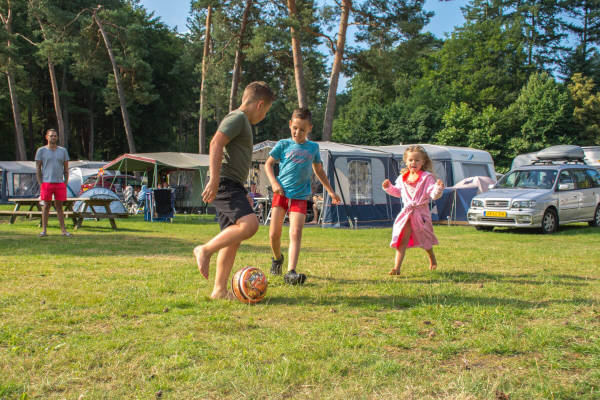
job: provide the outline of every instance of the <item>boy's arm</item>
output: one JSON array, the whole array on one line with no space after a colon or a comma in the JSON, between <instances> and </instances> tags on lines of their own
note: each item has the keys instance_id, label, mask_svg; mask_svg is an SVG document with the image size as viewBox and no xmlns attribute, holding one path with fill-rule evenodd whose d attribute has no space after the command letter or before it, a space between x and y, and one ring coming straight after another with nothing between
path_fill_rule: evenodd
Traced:
<instances>
[{"instance_id":1,"label":"boy's arm","mask_svg":"<svg viewBox=\"0 0 600 400\"><path fill-rule=\"evenodd\" d=\"M339 204L341 201L340 197L335 193L328 180L324 171L322 163L312 163L313 169L315 174L323 186L327 191L332 199L332 204Z\"/></svg>"},{"instance_id":2,"label":"boy's arm","mask_svg":"<svg viewBox=\"0 0 600 400\"><path fill-rule=\"evenodd\" d=\"M209 153L209 166L210 176L208 181L202 194L203 201L206 203L210 203L215 199L218 189L220 177L220 169L223 157L223 150L230 140L226 134L220 131L217 131L210 142Z\"/></svg>"},{"instance_id":3,"label":"boy's arm","mask_svg":"<svg viewBox=\"0 0 600 400\"><path fill-rule=\"evenodd\" d=\"M265 164L265 172L270 182L273 193L276 193L280 195L284 195L284 191L283 189L277 180L275 176L273 166L277 161L273 156L269 156Z\"/></svg>"}]
</instances>

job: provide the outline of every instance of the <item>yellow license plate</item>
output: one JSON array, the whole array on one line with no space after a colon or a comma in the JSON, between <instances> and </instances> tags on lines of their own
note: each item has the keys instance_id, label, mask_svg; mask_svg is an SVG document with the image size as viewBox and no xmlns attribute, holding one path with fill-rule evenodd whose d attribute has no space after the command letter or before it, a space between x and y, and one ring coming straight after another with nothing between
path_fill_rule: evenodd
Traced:
<instances>
[{"instance_id":1,"label":"yellow license plate","mask_svg":"<svg viewBox=\"0 0 600 400\"><path fill-rule=\"evenodd\" d=\"M506 212L502 211L485 211L484 214L484 216L489 217L506 217Z\"/></svg>"}]
</instances>

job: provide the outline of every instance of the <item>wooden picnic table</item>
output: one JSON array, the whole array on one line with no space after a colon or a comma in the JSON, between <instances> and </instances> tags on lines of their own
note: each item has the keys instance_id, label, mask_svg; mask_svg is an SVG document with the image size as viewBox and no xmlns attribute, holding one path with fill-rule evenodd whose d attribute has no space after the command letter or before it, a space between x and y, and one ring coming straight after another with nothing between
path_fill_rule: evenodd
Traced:
<instances>
[{"instance_id":1,"label":"wooden picnic table","mask_svg":"<svg viewBox=\"0 0 600 400\"><path fill-rule=\"evenodd\" d=\"M67 198L67 200L62 202L64 217L72 219L75 229L80 228L85 218L93 218L97 220L104 218L108 218L113 229L117 229L115 218L127 217L127 214L113 213L110 208L110 204L117 199L91 198ZM12 198L8 200L15 204L13 211L4 210L0 210L0 215L10 216L10 224L14 224L18 216L24 216L28 218L42 217L42 205L39 198ZM77 201L84 203L80 210L74 211L73 207ZM50 211L49 216L57 217L57 211ZM25 208L29 207L29 210L21 210L22 205ZM52 207L55 207L54 202L52 202Z\"/></svg>"}]
</instances>

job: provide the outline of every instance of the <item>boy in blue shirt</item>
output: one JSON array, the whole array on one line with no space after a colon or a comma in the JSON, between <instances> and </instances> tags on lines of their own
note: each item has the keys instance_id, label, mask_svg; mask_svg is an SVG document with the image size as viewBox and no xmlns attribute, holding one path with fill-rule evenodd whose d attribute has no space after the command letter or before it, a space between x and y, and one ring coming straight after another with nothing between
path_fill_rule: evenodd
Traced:
<instances>
[{"instance_id":1,"label":"boy in blue shirt","mask_svg":"<svg viewBox=\"0 0 600 400\"><path fill-rule=\"evenodd\" d=\"M273 256L272 261L271 274L280 275L284 257L281 251L281 233L286 212L289 212L289 228L290 241L288 253L288 271L284 277L284 282L291 284L303 284L306 279L306 275L297 273L296 268L300 249L302 233L306 217L307 201L311 195L311 176L313 171L332 199L332 204L340 204L340 199L329 183L324 171L318 144L306 139L312 128L311 112L305 108L294 109L289 125L292 139L281 139L271 151L265 165L265 169L273 191L273 196L270 229L270 240ZM273 166L276 162L280 162L279 175L275 178Z\"/></svg>"}]
</instances>

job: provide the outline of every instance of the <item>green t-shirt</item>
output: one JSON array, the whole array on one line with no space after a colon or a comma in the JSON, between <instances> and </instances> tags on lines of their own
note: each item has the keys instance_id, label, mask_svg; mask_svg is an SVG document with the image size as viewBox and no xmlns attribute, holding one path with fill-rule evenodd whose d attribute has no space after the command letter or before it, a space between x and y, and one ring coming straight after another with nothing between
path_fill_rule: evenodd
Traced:
<instances>
[{"instance_id":1,"label":"green t-shirt","mask_svg":"<svg viewBox=\"0 0 600 400\"><path fill-rule=\"evenodd\" d=\"M244 112L239 110L234 110L225 117L219 125L218 130L226 134L230 140L224 149L223 161L221 167L220 176L244 184L248 176L251 165L253 146L253 141L252 128L250 123Z\"/></svg>"}]
</instances>

